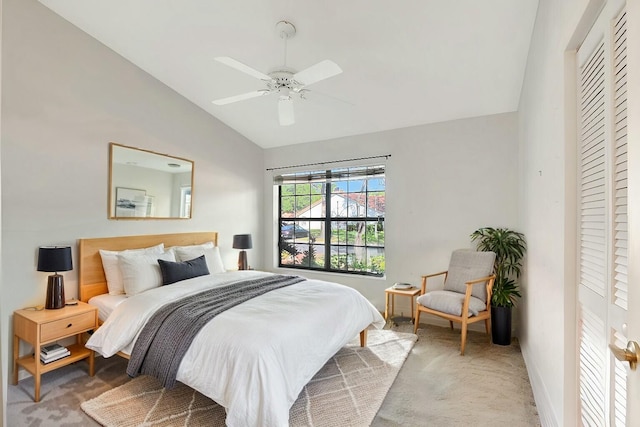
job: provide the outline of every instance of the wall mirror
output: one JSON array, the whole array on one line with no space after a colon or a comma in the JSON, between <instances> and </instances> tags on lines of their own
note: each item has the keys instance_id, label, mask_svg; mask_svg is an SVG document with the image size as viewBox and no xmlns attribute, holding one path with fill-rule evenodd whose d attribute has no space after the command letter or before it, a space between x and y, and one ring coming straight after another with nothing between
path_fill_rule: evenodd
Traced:
<instances>
[{"instance_id":1,"label":"wall mirror","mask_svg":"<svg viewBox=\"0 0 640 427\"><path fill-rule=\"evenodd\" d=\"M192 195L194 162L189 160L138 148L130 147L110 142L109 173L108 219L186 219L191 218L193 200Z\"/></svg>"}]
</instances>

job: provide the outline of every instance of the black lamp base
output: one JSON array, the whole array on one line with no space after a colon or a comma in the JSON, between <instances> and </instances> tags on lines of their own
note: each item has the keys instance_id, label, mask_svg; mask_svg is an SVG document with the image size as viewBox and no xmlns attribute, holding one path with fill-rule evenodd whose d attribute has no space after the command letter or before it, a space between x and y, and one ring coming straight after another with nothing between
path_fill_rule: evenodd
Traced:
<instances>
[{"instance_id":1,"label":"black lamp base","mask_svg":"<svg viewBox=\"0 0 640 427\"><path fill-rule=\"evenodd\" d=\"M247 270L248 268L247 259L247 255L245 250L241 250L239 254L238 263L238 269L241 270Z\"/></svg>"},{"instance_id":2,"label":"black lamp base","mask_svg":"<svg viewBox=\"0 0 640 427\"><path fill-rule=\"evenodd\" d=\"M47 309L59 309L65 307L65 302L64 287L63 276L58 274L48 276L48 280L46 300L45 307Z\"/></svg>"}]
</instances>

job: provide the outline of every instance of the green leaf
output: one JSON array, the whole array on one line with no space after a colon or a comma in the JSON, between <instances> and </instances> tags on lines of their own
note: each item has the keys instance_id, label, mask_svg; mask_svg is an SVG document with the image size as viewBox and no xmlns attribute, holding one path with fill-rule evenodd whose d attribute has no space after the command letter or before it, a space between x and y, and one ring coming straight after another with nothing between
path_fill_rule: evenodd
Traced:
<instances>
[{"instance_id":1,"label":"green leaf","mask_svg":"<svg viewBox=\"0 0 640 427\"><path fill-rule=\"evenodd\" d=\"M513 307L517 298L521 297L516 280L521 275L522 269L522 261L526 251L526 242L523 234L507 228L501 228L483 227L473 232L470 237L472 241L476 243L479 250L484 251L493 251L496 255L496 259L494 265L494 273L496 276L492 293L491 302L495 306Z\"/></svg>"}]
</instances>

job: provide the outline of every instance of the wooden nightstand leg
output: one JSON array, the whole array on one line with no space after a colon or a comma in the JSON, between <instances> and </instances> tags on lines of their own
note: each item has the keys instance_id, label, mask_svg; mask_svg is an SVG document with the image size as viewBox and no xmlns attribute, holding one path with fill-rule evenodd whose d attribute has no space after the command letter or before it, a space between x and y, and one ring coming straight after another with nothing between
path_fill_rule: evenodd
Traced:
<instances>
[{"instance_id":1,"label":"wooden nightstand leg","mask_svg":"<svg viewBox=\"0 0 640 427\"><path fill-rule=\"evenodd\" d=\"M41 380L41 376L39 373L34 375L34 380L35 384L34 389L34 402L39 402L40 400L40 392ZM39 359L36 363L40 363Z\"/></svg>"},{"instance_id":2,"label":"wooden nightstand leg","mask_svg":"<svg viewBox=\"0 0 640 427\"><path fill-rule=\"evenodd\" d=\"M40 400L41 373L41 369L40 352L41 351L40 344L36 343L34 347L35 368L34 381L35 386L34 387L34 402L39 402Z\"/></svg>"},{"instance_id":3,"label":"wooden nightstand leg","mask_svg":"<svg viewBox=\"0 0 640 427\"><path fill-rule=\"evenodd\" d=\"M385 316L384 314L385 320L389 320L389 298L390 296L388 292L385 292Z\"/></svg>"},{"instance_id":4,"label":"wooden nightstand leg","mask_svg":"<svg viewBox=\"0 0 640 427\"><path fill-rule=\"evenodd\" d=\"M19 357L19 339L17 335L14 335L13 344L13 385L17 385L18 383L18 371L19 367L18 366L17 361Z\"/></svg>"},{"instance_id":5,"label":"wooden nightstand leg","mask_svg":"<svg viewBox=\"0 0 640 427\"><path fill-rule=\"evenodd\" d=\"M94 363L95 359L95 352L91 350L88 360L89 375L94 376L95 371L95 367ZM78 334L76 337L76 341L78 345L83 346L84 346L83 334Z\"/></svg>"},{"instance_id":6,"label":"wooden nightstand leg","mask_svg":"<svg viewBox=\"0 0 640 427\"><path fill-rule=\"evenodd\" d=\"M94 376L95 372L95 362L94 364L95 358L95 352L93 351L92 350L88 359L89 369L89 374L92 378Z\"/></svg>"},{"instance_id":7,"label":"wooden nightstand leg","mask_svg":"<svg viewBox=\"0 0 640 427\"><path fill-rule=\"evenodd\" d=\"M391 317L394 317L395 311L395 294L392 294L391 299Z\"/></svg>"}]
</instances>

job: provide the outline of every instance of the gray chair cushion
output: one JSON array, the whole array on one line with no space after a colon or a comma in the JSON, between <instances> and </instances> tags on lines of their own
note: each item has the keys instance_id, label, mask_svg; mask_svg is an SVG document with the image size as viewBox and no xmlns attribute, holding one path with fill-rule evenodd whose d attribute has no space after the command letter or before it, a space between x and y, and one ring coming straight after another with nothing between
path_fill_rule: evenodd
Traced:
<instances>
[{"instance_id":1,"label":"gray chair cushion","mask_svg":"<svg viewBox=\"0 0 640 427\"><path fill-rule=\"evenodd\" d=\"M495 258L495 253L489 252L461 249L453 252L451 258L448 270L447 278L444 284L444 289L449 291L458 292L464 294L466 290L465 282L492 275ZM487 296L486 289L486 283L480 283L473 286L472 295L485 303Z\"/></svg>"},{"instance_id":2,"label":"gray chair cushion","mask_svg":"<svg viewBox=\"0 0 640 427\"><path fill-rule=\"evenodd\" d=\"M417 302L421 305L428 308L457 316L461 316L465 295L457 292L437 290L425 293L417 298ZM486 310L486 303L477 298L472 296L470 299L468 313L468 318L476 315L480 312Z\"/></svg>"}]
</instances>

